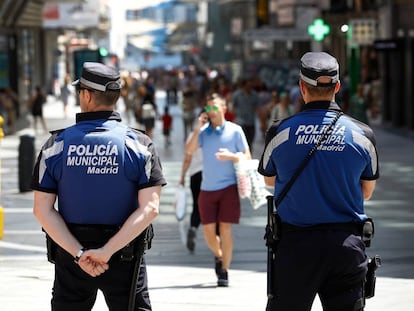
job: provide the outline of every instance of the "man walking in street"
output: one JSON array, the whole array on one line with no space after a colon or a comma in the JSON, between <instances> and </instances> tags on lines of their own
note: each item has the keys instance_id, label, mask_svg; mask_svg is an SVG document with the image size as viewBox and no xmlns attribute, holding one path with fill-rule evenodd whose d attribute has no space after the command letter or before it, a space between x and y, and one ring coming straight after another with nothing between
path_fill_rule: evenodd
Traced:
<instances>
[{"instance_id":1,"label":"man walking in street","mask_svg":"<svg viewBox=\"0 0 414 311\"><path fill-rule=\"evenodd\" d=\"M364 288L368 259L365 250L363 229L368 228L364 224L372 225L364 211L364 200L371 199L379 175L377 153L373 131L365 124L343 114L340 108L335 102L335 95L340 87L338 62L335 58L325 52L308 52L301 59L301 65L299 85L305 104L304 110L283 120L275 122L267 131L264 149L259 166L259 172L264 175L267 185L274 186L274 196L277 216L280 221L276 221L275 258L270 267L273 272L270 276L273 286L268 300L267 311L309 311L315 298L318 293L324 310L329 311L362 311L365 305ZM304 161L319 139L321 140L308 162ZM285 187L293 180L290 189ZM291 179L296 174L297 179Z\"/></svg>"},{"instance_id":2,"label":"man walking in street","mask_svg":"<svg viewBox=\"0 0 414 311\"><path fill-rule=\"evenodd\" d=\"M215 268L218 280L217 286L228 286L228 272L232 257L233 247L232 224L239 223L241 211L234 165L239 159L239 153L250 159L251 155L246 138L240 126L225 119L226 104L224 99L219 95L214 93L208 97L206 106L204 108L205 112L200 115L196 126L186 146L186 151L190 156L200 147L202 151L203 163L201 190L198 201L200 216L206 243L215 256ZM210 123L205 124L206 114ZM216 232L216 224L218 224L219 236Z\"/></svg>"},{"instance_id":3,"label":"man walking in street","mask_svg":"<svg viewBox=\"0 0 414 311\"><path fill-rule=\"evenodd\" d=\"M76 124L65 129L55 131L43 146L37 159L32 181L34 192L34 214L47 234L48 242L48 259L55 264L55 276L51 304L52 310L91 310L95 302L98 288L103 292L107 304L110 310L152 310L148 292L145 263L142 257L145 245L141 238L143 233L149 244L151 224L159 212L159 198L162 186L166 184L157 153L149 137L122 124L119 113L113 112L121 90L120 74L114 69L100 63L86 62L83 66L81 78L73 83L79 95L81 113L76 115ZM55 210L56 200L59 204Z\"/></svg>"}]
</instances>

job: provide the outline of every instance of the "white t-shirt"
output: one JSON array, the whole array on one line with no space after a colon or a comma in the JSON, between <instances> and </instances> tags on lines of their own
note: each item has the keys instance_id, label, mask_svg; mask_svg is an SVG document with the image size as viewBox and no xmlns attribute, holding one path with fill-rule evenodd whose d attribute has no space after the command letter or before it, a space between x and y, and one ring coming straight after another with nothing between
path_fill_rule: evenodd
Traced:
<instances>
[{"instance_id":1,"label":"white t-shirt","mask_svg":"<svg viewBox=\"0 0 414 311\"><path fill-rule=\"evenodd\" d=\"M189 176L191 176L201 171L202 171L203 165L203 160L201 148L199 148L193 153L190 165L188 169ZM187 142L188 142L193 134L193 132L192 132L188 135Z\"/></svg>"}]
</instances>

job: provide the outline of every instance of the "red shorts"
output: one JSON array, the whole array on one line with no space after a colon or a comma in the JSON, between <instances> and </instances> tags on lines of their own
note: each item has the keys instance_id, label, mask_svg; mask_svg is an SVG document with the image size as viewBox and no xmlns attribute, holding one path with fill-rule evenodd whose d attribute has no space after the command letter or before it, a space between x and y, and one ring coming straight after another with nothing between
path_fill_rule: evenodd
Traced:
<instances>
[{"instance_id":1,"label":"red shorts","mask_svg":"<svg viewBox=\"0 0 414 311\"><path fill-rule=\"evenodd\" d=\"M240 201L238 193L237 185L232 185L223 189L215 191L205 191L201 190L198 198L198 202L201 221L202 224L208 224L212 223L223 222L237 224L239 223L241 212Z\"/></svg>"}]
</instances>

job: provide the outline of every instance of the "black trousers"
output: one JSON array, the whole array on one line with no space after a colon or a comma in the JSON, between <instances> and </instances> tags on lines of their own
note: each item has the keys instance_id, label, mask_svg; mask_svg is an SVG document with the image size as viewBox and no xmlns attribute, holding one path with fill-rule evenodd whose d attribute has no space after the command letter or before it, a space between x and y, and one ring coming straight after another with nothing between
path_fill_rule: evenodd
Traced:
<instances>
[{"instance_id":1,"label":"black trousers","mask_svg":"<svg viewBox=\"0 0 414 311\"><path fill-rule=\"evenodd\" d=\"M255 131L255 125L241 125L242 129L246 137L246 139L248 143L251 153L253 149L253 145L255 136L256 129Z\"/></svg>"},{"instance_id":2,"label":"black trousers","mask_svg":"<svg viewBox=\"0 0 414 311\"><path fill-rule=\"evenodd\" d=\"M192 194L193 204L193 206L190 221L190 226L193 227L198 228L200 224L200 215L198 205L198 196L199 196L202 179L202 173L201 171L194 174L190 177L190 186Z\"/></svg>"},{"instance_id":3,"label":"black trousers","mask_svg":"<svg viewBox=\"0 0 414 311\"><path fill-rule=\"evenodd\" d=\"M95 303L98 289L102 291L107 305L110 311L128 311L130 293L135 269L136 259L129 261L123 261L120 257L120 252L115 253L109 261L109 269L98 277L92 277L81 269L74 261L72 256L60 247L57 247L55 261L55 278L53 288L51 304L53 311L90 311ZM70 230L86 248L94 248L102 246L113 234L113 230L109 230L77 228ZM134 311L148 311L152 310L148 291L146 267L144 258L142 258L135 289L135 306Z\"/></svg>"},{"instance_id":4,"label":"black trousers","mask_svg":"<svg viewBox=\"0 0 414 311\"><path fill-rule=\"evenodd\" d=\"M317 230L297 231L284 233L277 246L273 277L274 283L274 297L268 300L267 311L310 311L317 293L319 295L324 311L359 311L363 309L354 307L363 296L363 285L367 269L367 257L365 253L365 247L360 237L349 232L329 229L321 229Z\"/></svg>"}]
</instances>

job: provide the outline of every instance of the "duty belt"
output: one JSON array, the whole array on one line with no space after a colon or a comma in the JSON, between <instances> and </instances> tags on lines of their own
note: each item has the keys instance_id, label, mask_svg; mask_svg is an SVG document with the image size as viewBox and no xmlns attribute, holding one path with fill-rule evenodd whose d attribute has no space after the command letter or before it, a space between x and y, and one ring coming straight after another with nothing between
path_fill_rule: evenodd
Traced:
<instances>
[{"instance_id":1,"label":"duty belt","mask_svg":"<svg viewBox=\"0 0 414 311\"><path fill-rule=\"evenodd\" d=\"M349 232L353 234L361 236L364 223L363 222L359 223L355 222L335 223L326 223L310 226L298 226L283 222L281 224L281 233L284 233L298 231L304 231L327 230L333 230Z\"/></svg>"},{"instance_id":2,"label":"duty belt","mask_svg":"<svg viewBox=\"0 0 414 311\"><path fill-rule=\"evenodd\" d=\"M82 243L85 248L96 248L101 247L113 236L119 231L120 226L104 225L86 225L68 224L68 227L72 234ZM131 261L134 259L135 251L135 240L134 240L115 253L112 258L114 259L118 259L122 261Z\"/></svg>"}]
</instances>

